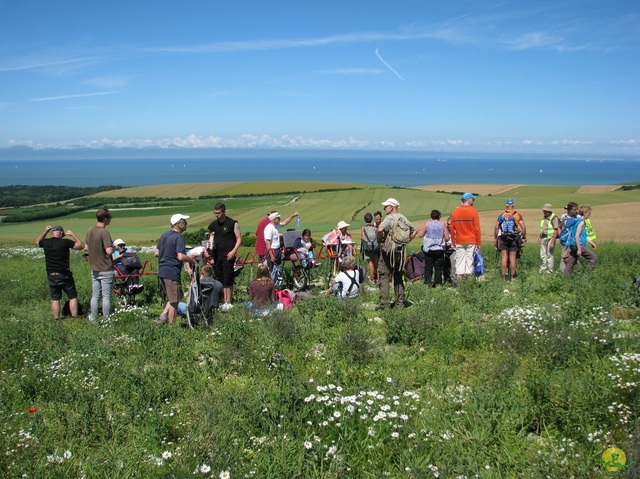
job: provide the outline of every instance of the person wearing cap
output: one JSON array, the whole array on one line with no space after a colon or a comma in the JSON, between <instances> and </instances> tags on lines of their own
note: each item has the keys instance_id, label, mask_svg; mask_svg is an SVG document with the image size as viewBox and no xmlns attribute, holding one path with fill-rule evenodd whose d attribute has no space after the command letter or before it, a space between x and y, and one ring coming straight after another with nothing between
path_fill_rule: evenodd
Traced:
<instances>
[{"instance_id":1,"label":"person wearing cap","mask_svg":"<svg viewBox=\"0 0 640 479\"><path fill-rule=\"evenodd\" d=\"M403 215L397 211L400 204L395 198L388 198L383 204L386 216L377 228L377 237L381 252L378 264L378 274L380 289L380 302L379 309L386 309L390 302L390 281L393 280L395 296L394 307L405 308L404 284L403 280L406 245L394 241L390 234L395 228L397 222L403 222L409 229L409 241L416 236L417 231L413 224Z\"/></svg>"},{"instance_id":2,"label":"person wearing cap","mask_svg":"<svg viewBox=\"0 0 640 479\"><path fill-rule=\"evenodd\" d=\"M240 228L238 222L230 217L226 216L226 207L224 203L219 202L214 205L214 214L216 218L209 224L208 228L209 232L213 234L213 255L215 274L216 279L223 284L223 304L220 309L224 311L232 308L232 303L233 289L235 282L234 265L235 267L236 254L241 245L242 240Z\"/></svg>"},{"instance_id":3,"label":"person wearing cap","mask_svg":"<svg viewBox=\"0 0 640 479\"><path fill-rule=\"evenodd\" d=\"M494 228L495 247L501 252L501 267L502 275L508 279L512 279L516 277L516 265L518 253L520 252L522 245L526 240L526 227L522 215L515 210L515 203L513 199L507 199L505 210L499 215ZM510 270L507 274L507 266Z\"/></svg>"},{"instance_id":4,"label":"person wearing cap","mask_svg":"<svg viewBox=\"0 0 640 479\"><path fill-rule=\"evenodd\" d=\"M88 230L85 240L88 257L92 274L92 292L89 321L97 322L99 313L100 301L102 301L102 314L105 319L109 317L112 311L111 296L114 283L115 273L111 256L114 250L113 245L113 241L109 233L106 229L111 222L112 217L110 211L103 207L96 212L97 224Z\"/></svg>"},{"instance_id":5,"label":"person wearing cap","mask_svg":"<svg viewBox=\"0 0 640 479\"><path fill-rule=\"evenodd\" d=\"M300 212L296 211L282 222L279 212L275 211L268 216L269 222L264 229L263 235L266 253L267 264L270 271L273 267L273 265L279 265L282 259L281 250L282 239L279 230L281 226L286 226L293 218L298 216Z\"/></svg>"},{"instance_id":6,"label":"person wearing cap","mask_svg":"<svg viewBox=\"0 0 640 479\"><path fill-rule=\"evenodd\" d=\"M473 273L474 257L476 250L481 249L481 233L479 216L473 205L476 197L471 193L464 193L461 198L462 204L453 210L451 216L450 223L452 243L452 247L455 251L455 266L456 274L459 280L474 274Z\"/></svg>"},{"instance_id":7,"label":"person wearing cap","mask_svg":"<svg viewBox=\"0 0 640 479\"><path fill-rule=\"evenodd\" d=\"M539 273L543 274L552 274L554 271L554 252L557 239L560 222L557 216L553 213L551 204L547 203L542 206L543 217L540 223L540 234L538 238L538 243L540 246L540 254L541 264Z\"/></svg>"},{"instance_id":8,"label":"person wearing cap","mask_svg":"<svg viewBox=\"0 0 640 479\"><path fill-rule=\"evenodd\" d=\"M342 220L341 220L334 229L323 237L323 242L333 253L341 258L353 255L353 246L354 242L352 237L348 230L349 224Z\"/></svg>"},{"instance_id":9,"label":"person wearing cap","mask_svg":"<svg viewBox=\"0 0 640 479\"><path fill-rule=\"evenodd\" d=\"M74 279L70 267L70 249L80 250L84 248L84 244L70 229L65 232L73 239L64 239L65 233L61 226L46 226L45 230L36 239L36 245L44 249L48 283L50 290L52 315L55 320L60 319L61 308L60 303L63 290L68 298L70 315L77 318L78 312L77 292ZM47 239L46 235L51 231L52 237Z\"/></svg>"},{"instance_id":10,"label":"person wearing cap","mask_svg":"<svg viewBox=\"0 0 640 479\"><path fill-rule=\"evenodd\" d=\"M137 293L141 291L142 287L139 283L139 269L134 268L132 269L128 268L123 262L124 255L127 254L133 256L134 252L131 248L127 247L123 239L119 238L113 241L114 250L112 254L114 265L116 265L122 274L127 276L125 282L132 293Z\"/></svg>"},{"instance_id":11,"label":"person wearing cap","mask_svg":"<svg viewBox=\"0 0 640 479\"><path fill-rule=\"evenodd\" d=\"M156 251L156 255L158 258L158 277L161 282L164 291L167 298L167 302L160 316L156 322L159 325L175 323L176 315L179 303L183 296L181 279L182 263L188 263L195 266L195 260L186 253L184 237L182 235L187 228L187 222L189 216L178 214L173 214L170 219L170 223L171 229L163 234L160 239Z\"/></svg>"},{"instance_id":12,"label":"person wearing cap","mask_svg":"<svg viewBox=\"0 0 640 479\"><path fill-rule=\"evenodd\" d=\"M264 239L264 231L267 225L271 222L269 218L271 214L277 211L273 210L267 213L265 217L261 219L256 228L255 235L256 235L255 252L261 262L265 259L267 252L267 246Z\"/></svg>"}]
</instances>

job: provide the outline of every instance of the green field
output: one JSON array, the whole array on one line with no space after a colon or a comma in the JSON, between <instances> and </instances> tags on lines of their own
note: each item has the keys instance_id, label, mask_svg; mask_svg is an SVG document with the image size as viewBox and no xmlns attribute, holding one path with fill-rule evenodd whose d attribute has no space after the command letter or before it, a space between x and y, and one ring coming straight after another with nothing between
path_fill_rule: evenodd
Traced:
<instances>
[{"instance_id":1,"label":"green field","mask_svg":"<svg viewBox=\"0 0 640 479\"><path fill-rule=\"evenodd\" d=\"M112 237L122 237L132 244L153 244L168 227L168 217L177 212L190 215L189 229L206 228L213 218L213 206L218 200L226 203L228 215L239 221L242 232L253 232L256 225L268 211L277 210L285 217L296 210L300 212L302 224L318 234L327 232L342 219L353 224L351 231L357 238L364 213L381 209L380 203L390 196L400 200L401 212L416 222L424 221L432 209L439 209L446 217L459 203L459 195L413 189L334 183L251 182L232 184L226 183L154 186L119 190L111 196L144 197L148 196L169 197L190 197L190 200L175 201L174 206L132 209L113 207ZM577 194L577 187L522 186L500 195L480 197L475 205L480 212L501 210L507 197L516 197L518 210L539 210L542 204L550 202L557 206L573 201L594 206L640 202L640 190ZM47 221L11 224L0 223L0 246L31 245L46 224L61 224L66 229L71 229L82 237L94 221L94 209ZM490 236L492 225L486 224L486 235ZM306 191L303 193L277 194L288 191ZM197 199L202 196L213 196L209 199ZM98 195L102 197L110 195L106 192Z\"/></svg>"},{"instance_id":2,"label":"green field","mask_svg":"<svg viewBox=\"0 0 640 479\"><path fill-rule=\"evenodd\" d=\"M206 477L307 479L370 478L572 478L585 479L608 477L602 463L603 452L614 445L626 454L628 469L617 472L616 478L639 477L640 454L638 412L640 408L640 335L639 292L630 287L631 272L640 271L640 246L605 243L598 248L600 263L594 272L582 272L569 279L559 275L538 275L538 248L526 246L515 283L500 278L495 258L487 254L484 280L473 280L456 288L431 289L418 282L406 285L412 307L376 312L377 289L365 284L360 299L344 301L322 295L321 286L310 290L315 297L263 318L252 317L242 306L251 272L247 267L239 278L234 309L217 315L210 331L155 325L161 307L154 277L144 277L145 291L137 306L119 309L109 320L96 325L80 320L52 321L42 253L38 248L1 250L0 279L4 300L0 304L0 470L6 478L169 478ZM88 263L76 252L71 261L82 305L87 309L91 286Z\"/></svg>"}]
</instances>

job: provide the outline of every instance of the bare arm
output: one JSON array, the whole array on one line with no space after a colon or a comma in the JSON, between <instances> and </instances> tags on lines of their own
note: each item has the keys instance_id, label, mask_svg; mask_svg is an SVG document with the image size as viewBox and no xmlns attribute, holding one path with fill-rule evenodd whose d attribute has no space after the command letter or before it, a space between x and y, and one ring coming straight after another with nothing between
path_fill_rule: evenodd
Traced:
<instances>
[{"instance_id":1,"label":"bare arm","mask_svg":"<svg viewBox=\"0 0 640 479\"><path fill-rule=\"evenodd\" d=\"M291 215L281 222L282 226L286 226L293 218L299 216L299 212L297 211Z\"/></svg>"},{"instance_id":2,"label":"bare arm","mask_svg":"<svg viewBox=\"0 0 640 479\"><path fill-rule=\"evenodd\" d=\"M83 241L78 238L71 230L66 230L66 235L70 236L75 242L73 249L80 250L82 250L85 246Z\"/></svg>"},{"instance_id":3,"label":"bare arm","mask_svg":"<svg viewBox=\"0 0 640 479\"><path fill-rule=\"evenodd\" d=\"M234 233L236 238L236 242L233 249L227 254L227 258L228 260L232 260L235 256L238 250L241 245L242 240L241 233L239 226L240 225L236 222L234 226Z\"/></svg>"},{"instance_id":4,"label":"bare arm","mask_svg":"<svg viewBox=\"0 0 640 479\"><path fill-rule=\"evenodd\" d=\"M39 235L38 236L35 241L36 245L39 246L40 240L41 242L52 228L50 225L48 225L44 228L46 229Z\"/></svg>"}]
</instances>

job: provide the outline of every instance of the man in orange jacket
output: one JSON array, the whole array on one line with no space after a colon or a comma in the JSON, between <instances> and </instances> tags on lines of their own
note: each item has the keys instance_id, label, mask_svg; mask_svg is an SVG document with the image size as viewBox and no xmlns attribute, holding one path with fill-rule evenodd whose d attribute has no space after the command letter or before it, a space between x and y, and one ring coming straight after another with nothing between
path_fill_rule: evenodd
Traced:
<instances>
[{"instance_id":1,"label":"man in orange jacket","mask_svg":"<svg viewBox=\"0 0 640 479\"><path fill-rule=\"evenodd\" d=\"M470 193L466 193L461 198L462 204L453 211L450 221L451 235L452 245L455 251L455 259L456 273L460 281L466 276L473 274L474 257L476 250L479 250L481 246L481 232L478 212L473 206L476 197Z\"/></svg>"}]
</instances>

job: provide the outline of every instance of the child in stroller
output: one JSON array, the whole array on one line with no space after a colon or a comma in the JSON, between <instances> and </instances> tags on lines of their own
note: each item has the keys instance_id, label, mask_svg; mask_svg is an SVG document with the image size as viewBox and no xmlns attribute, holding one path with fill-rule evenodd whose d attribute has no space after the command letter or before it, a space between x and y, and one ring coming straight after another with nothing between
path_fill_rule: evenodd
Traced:
<instances>
[{"instance_id":1,"label":"child in stroller","mask_svg":"<svg viewBox=\"0 0 640 479\"><path fill-rule=\"evenodd\" d=\"M143 289L143 285L140 285L139 276L142 265L139 257L132 249L127 247L125 242L119 238L113 242L114 250L112 254L113 263L116 270L116 276L122 276L129 293L134 295L140 293Z\"/></svg>"},{"instance_id":2,"label":"child in stroller","mask_svg":"<svg viewBox=\"0 0 640 479\"><path fill-rule=\"evenodd\" d=\"M317 263L314 258L315 258L313 248L313 241L311 237L311 232L308 228L303 230L301 236L295 239L294 244L294 248L299 254L302 259L302 265L307 268L310 268L320 266L320 263Z\"/></svg>"},{"instance_id":3,"label":"child in stroller","mask_svg":"<svg viewBox=\"0 0 640 479\"><path fill-rule=\"evenodd\" d=\"M189 326L192 329L198 325L203 325L209 328L212 324L214 310L218 308L222 296L223 288L222 283L213 278L213 267L209 265L202 266L202 274L198 275L198 266L194 267L192 273L192 279L186 303L179 304L178 311L186 315Z\"/></svg>"}]
</instances>

